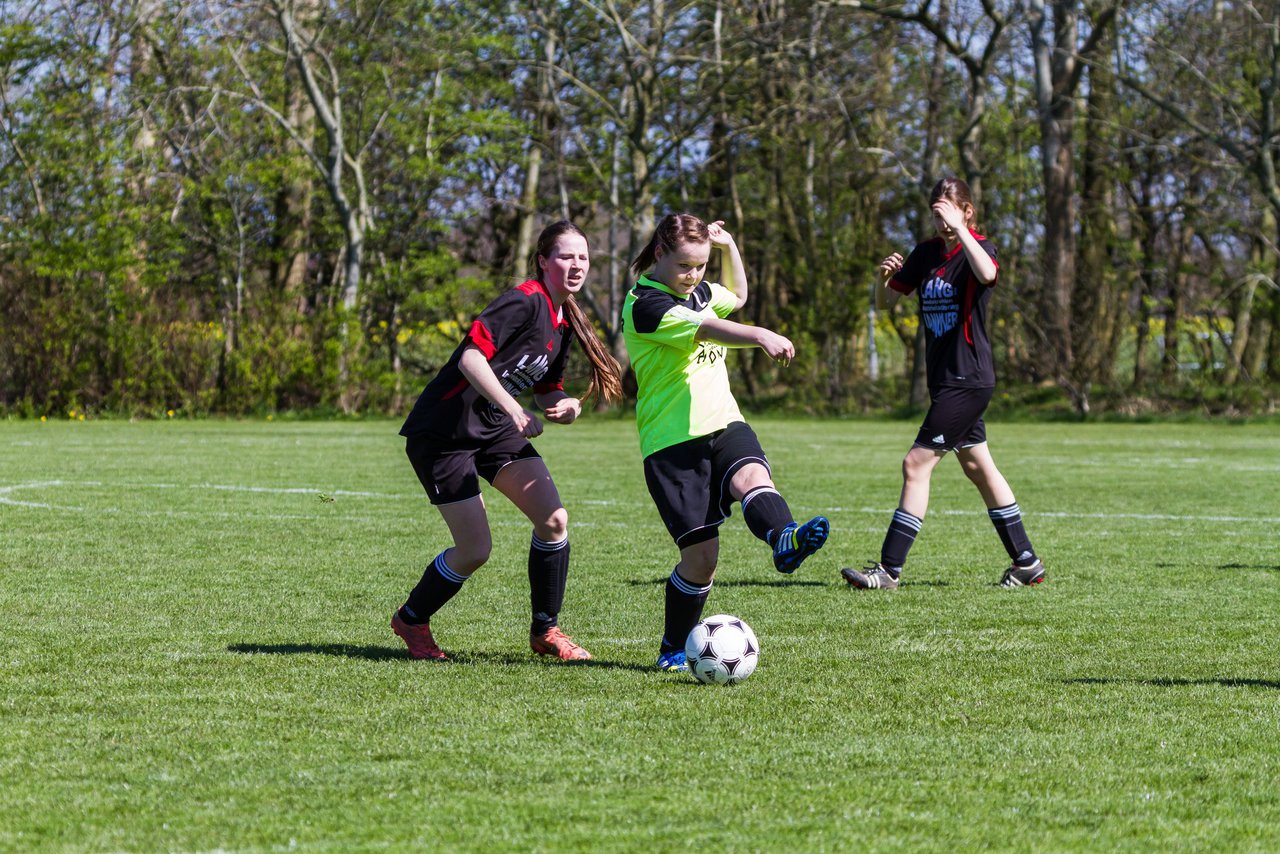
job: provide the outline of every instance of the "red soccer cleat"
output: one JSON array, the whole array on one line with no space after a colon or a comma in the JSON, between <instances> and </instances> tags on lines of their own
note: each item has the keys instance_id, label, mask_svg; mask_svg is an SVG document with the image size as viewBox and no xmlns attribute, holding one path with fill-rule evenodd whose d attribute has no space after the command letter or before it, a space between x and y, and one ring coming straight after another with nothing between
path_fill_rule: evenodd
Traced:
<instances>
[{"instance_id":1,"label":"red soccer cleat","mask_svg":"<svg viewBox=\"0 0 1280 854\"><path fill-rule=\"evenodd\" d=\"M394 633L404 641L412 657L418 659L426 659L440 661L447 661L448 657L435 642L428 623L416 625L405 623L398 610L392 615L391 626Z\"/></svg>"},{"instance_id":2,"label":"red soccer cleat","mask_svg":"<svg viewBox=\"0 0 1280 854\"><path fill-rule=\"evenodd\" d=\"M530 647L537 654L547 656L554 656L564 661L581 660L588 660L592 658L591 654L584 648L577 644L558 627L554 626L542 634L530 635Z\"/></svg>"}]
</instances>

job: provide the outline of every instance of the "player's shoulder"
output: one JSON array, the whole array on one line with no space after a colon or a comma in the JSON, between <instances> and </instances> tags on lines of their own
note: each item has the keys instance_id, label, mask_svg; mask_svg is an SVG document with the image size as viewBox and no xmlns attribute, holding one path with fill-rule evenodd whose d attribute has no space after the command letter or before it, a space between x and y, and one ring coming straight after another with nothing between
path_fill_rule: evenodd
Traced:
<instances>
[{"instance_id":1,"label":"player's shoulder","mask_svg":"<svg viewBox=\"0 0 1280 854\"><path fill-rule=\"evenodd\" d=\"M717 283L711 283L704 280L690 293L686 304L692 311L700 311L712 303L718 293L728 292L726 288Z\"/></svg>"},{"instance_id":2,"label":"player's shoulder","mask_svg":"<svg viewBox=\"0 0 1280 854\"><path fill-rule=\"evenodd\" d=\"M628 302L634 331L643 334L653 333L657 330L662 318L678 301L675 296L661 289L638 282L629 293Z\"/></svg>"},{"instance_id":3,"label":"player's shoulder","mask_svg":"<svg viewBox=\"0 0 1280 854\"><path fill-rule=\"evenodd\" d=\"M971 234L978 242L983 249L990 255L994 257L996 253L996 247L993 241L989 238L975 231L971 230Z\"/></svg>"}]
</instances>

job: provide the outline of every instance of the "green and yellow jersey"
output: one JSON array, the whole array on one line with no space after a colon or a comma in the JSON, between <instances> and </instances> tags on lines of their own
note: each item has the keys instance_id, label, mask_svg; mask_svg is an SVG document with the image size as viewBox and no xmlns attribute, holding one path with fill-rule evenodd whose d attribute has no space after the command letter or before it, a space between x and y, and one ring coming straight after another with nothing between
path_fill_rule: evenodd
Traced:
<instances>
[{"instance_id":1,"label":"green and yellow jersey","mask_svg":"<svg viewBox=\"0 0 1280 854\"><path fill-rule=\"evenodd\" d=\"M721 430L731 423L744 420L731 393L726 363L727 347L718 343L696 340L696 333L704 320L715 317L725 318L736 309L737 299L731 291L718 284L703 282L685 296L658 282L642 275L627 297L622 312L624 339L638 382L637 423L643 455Z\"/></svg>"}]
</instances>

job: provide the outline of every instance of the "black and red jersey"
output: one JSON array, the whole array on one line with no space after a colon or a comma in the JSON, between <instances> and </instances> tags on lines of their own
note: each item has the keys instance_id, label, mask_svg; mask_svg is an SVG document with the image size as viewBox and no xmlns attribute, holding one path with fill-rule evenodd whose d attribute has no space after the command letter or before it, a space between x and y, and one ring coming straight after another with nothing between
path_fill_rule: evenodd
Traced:
<instances>
[{"instance_id":1,"label":"black and red jersey","mask_svg":"<svg viewBox=\"0 0 1280 854\"><path fill-rule=\"evenodd\" d=\"M943 238L938 237L917 244L888 285L902 294L918 293L921 320L926 332L926 360L929 389L946 386L987 388L996 386L991 346L986 324L986 309L994 282L986 286L974 276L961 243L948 253ZM971 232L991 259L995 261L996 249L985 237Z\"/></svg>"},{"instance_id":2,"label":"black and red jersey","mask_svg":"<svg viewBox=\"0 0 1280 854\"><path fill-rule=\"evenodd\" d=\"M460 372L459 363L464 350L473 346L482 352L505 389L514 397L531 388L539 395L562 389L565 362L573 336L571 327L554 306L545 285L531 279L493 300L481 313L448 362L422 392L400 431L403 436L428 436L441 439L486 441L515 428L509 417L480 394Z\"/></svg>"}]
</instances>

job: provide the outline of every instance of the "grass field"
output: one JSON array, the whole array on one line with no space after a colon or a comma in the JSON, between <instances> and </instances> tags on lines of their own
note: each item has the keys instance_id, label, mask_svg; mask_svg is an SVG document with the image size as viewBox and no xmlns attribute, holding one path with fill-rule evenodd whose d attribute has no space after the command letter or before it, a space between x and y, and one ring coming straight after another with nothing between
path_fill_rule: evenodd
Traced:
<instances>
[{"instance_id":1,"label":"grass field","mask_svg":"<svg viewBox=\"0 0 1280 854\"><path fill-rule=\"evenodd\" d=\"M395 422L0 422L0 850L236 851L430 848L444 850L1280 850L1280 433L1275 426L994 424L991 447L1017 494L1050 579L1037 589L1006 591L994 586L1007 560L974 490L950 460L936 474L931 511L898 592L853 593L838 579L837 568L875 556L899 490L899 463L914 423L758 420L755 424L796 515L826 512L834 526L829 546L792 577L779 576L737 515L723 528L721 568L707 608L749 620L763 644L760 669L737 688L713 688L652 670L662 611L662 585L676 554L645 493L633 424L597 416L537 440L570 508L574 563L562 623L597 659L566 667L528 652L527 523L501 498L490 498L495 557L432 622L453 663L413 662L386 623L446 534L405 462Z\"/></svg>"}]
</instances>

